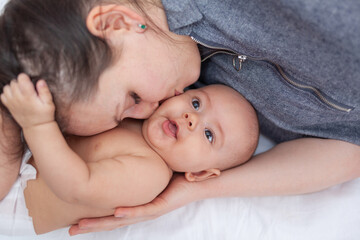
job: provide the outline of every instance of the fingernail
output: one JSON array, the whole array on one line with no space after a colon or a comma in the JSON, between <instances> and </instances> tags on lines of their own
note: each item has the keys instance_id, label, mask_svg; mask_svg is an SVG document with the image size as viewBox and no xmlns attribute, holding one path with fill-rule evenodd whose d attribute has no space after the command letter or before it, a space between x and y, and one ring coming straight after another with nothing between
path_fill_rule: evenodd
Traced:
<instances>
[{"instance_id":1,"label":"fingernail","mask_svg":"<svg viewBox=\"0 0 360 240\"><path fill-rule=\"evenodd\" d=\"M46 85L45 81L41 81L41 79L38 83L39 88L40 87L44 87Z\"/></svg>"},{"instance_id":2,"label":"fingernail","mask_svg":"<svg viewBox=\"0 0 360 240\"><path fill-rule=\"evenodd\" d=\"M116 214L115 217L120 218L127 216L124 214Z\"/></svg>"},{"instance_id":3,"label":"fingernail","mask_svg":"<svg viewBox=\"0 0 360 240\"><path fill-rule=\"evenodd\" d=\"M86 230L90 228L91 227L85 226L87 225L83 226L79 225L79 229L84 230Z\"/></svg>"}]
</instances>

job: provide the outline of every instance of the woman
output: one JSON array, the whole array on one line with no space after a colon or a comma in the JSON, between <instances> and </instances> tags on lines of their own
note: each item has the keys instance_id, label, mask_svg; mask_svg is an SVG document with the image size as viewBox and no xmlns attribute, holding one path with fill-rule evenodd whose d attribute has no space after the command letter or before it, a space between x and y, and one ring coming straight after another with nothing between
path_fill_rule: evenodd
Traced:
<instances>
[{"instance_id":1,"label":"woman","mask_svg":"<svg viewBox=\"0 0 360 240\"><path fill-rule=\"evenodd\" d=\"M279 143L273 150L253 158L250 162L225 172L222 177L204 183L188 184L182 176L176 176L168 188L150 204L130 209L119 208L115 213L119 218L86 219L70 230L72 234L109 229L153 218L193 201L211 197L297 194L315 191L358 177L360 173L359 126L360 84L358 80L360 52L359 15L360 5L356 0L315 2L309 0L300 2L258 1L217 1L213 0L183 1L168 0L156 1L104 1L101 9L97 5L101 2L93 0L82 12L90 35L80 37L103 39L117 50L110 67L106 68L101 60L90 66L104 66L96 94L68 105L71 115L70 119L61 119L61 110L58 114L58 118L68 132L81 135L94 134L113 127L124 117L147 117L154 102L181 92L183 87L195 81L200 71L200 55L195 43L199 43L203 60L200 81L205 84L221 82L231 86L240 92L251 102L258 112L262 131L271 138ZM178 87L171 87L172 91L162 91L167 87L159 85L174 81L183 83ZM56 94L56 87L51 87L56 99L67 100L62 96L66 91ZM65 29L71 33L84 31L71 31L73 26L69 24ZM137 104L140 98L148 104ZM102 59L96 54L91 60ZM65 5L71 3L60 1Z\"/></svg>"},{"instance_id":2,"label":"woman","mask_svg":"<svg viewBox=\"0 0 360 240\"><path fill-rule=\"evenodd\" d=\"M54 96L55 102L59 109L56 117L63 131L69 134L84 135L93 135L114 128L123 118L147 118L156 109L159 101L181 93L184 88L197 80L200 70L200 58L196 44L190 39L170 33L167 40L158 34L157 28L146 29L143 24L147 21L140 13L135 4L130 4L126 7L116 4L100 6L100 1L93 0L65 1L32 1L12 0L7 5L0 21L0 75L1 89L23 71L35 82L41 78L45 78ZM19 167L23 149L20 139L20 130L3 105L1 105L1 123L0 142L1 158L0 163L7 167L0 174L4 180L2 189L9 189L17 176L13 174ZM157 17L148 27L165 20L165 16L159 16L156 7L146 4ZM6 191L0 194L1 199L6 195ZM171 44L167 41L171 38Z\"/></svg>"},{"instance_id":3,"label":"woman","mask_svg":"<svg viewBox=\"0 0 360 240\"><path fill-rule=\"evenodd\" d=\"M72 234L111 229L141 221L152 219L193 201L215 197L281 195L313 192L360 176L360 113L358 108L360 103L359 61L360 57L360 32L359 3L351 0L340 3L336 1L317 2L309 1L293 2L265 1L185 1L163 0L162 4L167 18L165 33L174 33L191 37L200 47L203 58L201 80L205 84L221 82L233 87L246 96L258 111L262 132L279 143L273 150L254 158L246 164L228 171L222 177L205 183L187 184L182 176L176 176L168 188L150 204L133 208L120 208L114 213L118 218L112 216L99 219L85 219L71 229Z\"/></svg>"}]
</instances>

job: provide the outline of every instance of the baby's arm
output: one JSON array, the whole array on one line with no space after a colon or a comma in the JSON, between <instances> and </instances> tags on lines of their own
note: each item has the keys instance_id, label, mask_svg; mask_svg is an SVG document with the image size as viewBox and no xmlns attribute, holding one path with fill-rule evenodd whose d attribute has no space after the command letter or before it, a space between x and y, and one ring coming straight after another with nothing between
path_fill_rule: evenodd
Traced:
<instances>
[{"instance_id":1,"label":"baby's arm","mask_svg":"<svg viewBox=\"0 0 360 240\"><path fill-rule=\"evenodd\" d=\"M51 94L48 89L44 80L38 81L36 85L38 93L35 90L28 76L24 74L20 74L17 80L12 80L10 85L5 86L1 96L1 100L11 113L14 118L22 128L24 136L36 162L38 168L47 183L54 192L60 197L65 196L67 188L72 185L73 180L78 176L80 177L87 173L87 167L85 163L79 159L73 151L68 147L60 130L54 119L55 107L52 100Z\"/></svg>"},{"instance_id":2,"label":"baby's arm","mask_svg":"<svg viewBox=\"0 0 360 240\"><path fill-rule=\"evenodd\" d=\"M146 198L146 195L157 191L153 187L157 184L156 181L162 182L159 186L163 188L157 192L157 194L167 185L168 177L166 183L152 174L151 167L156 168L156 164L145 166L151 161L145 161L140 157L132 157L131 161L126 161L128 156L121 156L121 159L105 159L97 162L87 163L82 160L67 144L57 124L54 119L54 113L55 109L50 92L45 83L42 79L36 85L38 95L36 92L33 85L27 75L22 74L5 89L1 99L16 120L23 129L24 136L33 155L39 171L47 184L58 197L68 202L75 203L80 203L100 207L114 207L118 205L126 204L125 200L134 200L132 201L127 201L136 205L135 198ZM138 186L147 181L151 184L145 190ZM146 199L147 202L152 199ZM137 168L135 172L133 168Z\"/></svg>"}]
</instances>

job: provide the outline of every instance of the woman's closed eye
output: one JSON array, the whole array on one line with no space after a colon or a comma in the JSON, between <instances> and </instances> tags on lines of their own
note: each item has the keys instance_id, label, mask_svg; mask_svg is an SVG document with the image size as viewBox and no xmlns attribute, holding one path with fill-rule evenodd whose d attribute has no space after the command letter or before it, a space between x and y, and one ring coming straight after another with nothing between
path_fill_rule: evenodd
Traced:
<instances>
[{"instance_id":1,"label":"woman's closed eye","mask_svg":"<svg viewBox=\"0 0 360 240\"><path fill-rule=\"evenodd\" d=\"M206 128L204 132L205 136L210 143L213 143L214 139L214 135L211 130L207 129Z\"/></svg>"},{"instance_id":2,"label":"woman's closed eye","mask_svg":"<svg viewBox=\"0 0 360 240\"><path fill-rule=\"evenodd\" d=\"M197 98L193 98L192 101L192 105L195 110L198 111L200 107L200 102Z\"/></svg>"},{"instance_id":3,"label":"woman's closed eye","mask_svg":"<svg viewBox=\"0 0 360 240\"><path fill-rule=\"evenodd\" d=\"M134 99L135 104L139 104L141 102L141 98L134 92L131 92L130 96Z\"/></svg>"}]
</instances>

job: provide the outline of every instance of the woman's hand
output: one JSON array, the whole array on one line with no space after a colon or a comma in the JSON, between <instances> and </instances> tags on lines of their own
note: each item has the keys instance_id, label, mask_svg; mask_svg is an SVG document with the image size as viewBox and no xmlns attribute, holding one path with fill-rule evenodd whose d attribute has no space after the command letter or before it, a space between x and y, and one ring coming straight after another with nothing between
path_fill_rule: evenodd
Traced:
<instances>
[{"instance_id":1,"label":"woman's hand","mask_svg":"<svg viewBox=\"0 0 360 240\"><path fill-rule=\"evenodd\" d=\"M14 118L17 122L23 129L43 124L54 121L55 106L54 105L51 94L44 80L39 80L36 85L36 91L28 75L24 74L20 74L17 79L12 80L10 84L5 86L1 95L1 99L2 103L6 106L11 113Z\"/></svg>"},{"instance_id":2,"label":"woman's hand","mask_svg":"<svg viewBox=\"0 0 360 240\"><path fill-rule=\"evenodd\" d=\"M187 204L193 201L199 200L201 199L196 199L196 192L194 187L197 183L187 181L183 174L175 174L167 188L156 198L151 202L147 204L135 207L118 208L115 212L115 216L111 216L91 219L82 219L78 224L71 227L69 231L70 235L101 231L106 231L140 222L154 219L171 211Z\"/></svg>"}]
</instances>

